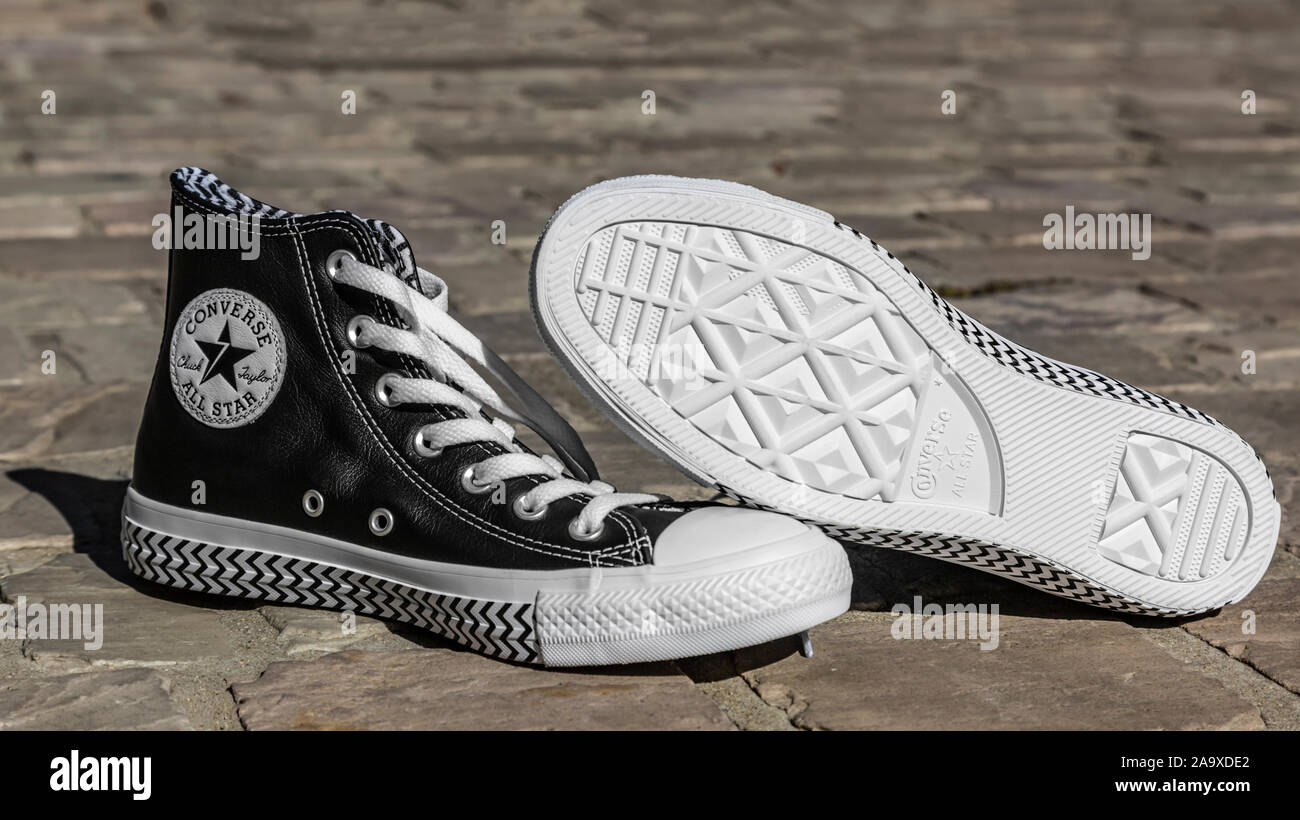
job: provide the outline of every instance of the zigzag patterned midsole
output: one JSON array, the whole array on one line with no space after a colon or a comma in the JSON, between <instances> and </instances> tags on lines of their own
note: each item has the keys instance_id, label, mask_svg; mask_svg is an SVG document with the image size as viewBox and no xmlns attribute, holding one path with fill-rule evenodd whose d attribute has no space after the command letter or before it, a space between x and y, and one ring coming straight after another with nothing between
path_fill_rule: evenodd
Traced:
<instances>
[{"instance_id":1,"label":"zigzag patterned midsole","mask_svg":"<svg viewBox=\"0 0 1300 820\"><path fill-rule=\"evenodd\" d=\"M122 532L123 553L129 568L139 576L161 584L213 594L266 600L276 603L350 611L416 625L490 656L528 663L539 661L534 620L535 608L532 603L491 602L434 593L405 584L308 560L178 538L143 528L124 517Z\"/></svg>"},{"instance_id":2,"label":"zigzag patterned midsole","mask_svg":"<svg viewBox=\"0 0 1300 820\"><path fill-rule=\"evenodd\" d=\"M793 634L842 613L849 606L851 575L843 551L813 530L736 555L668 567L582 568L548 571L499 570L419 561L281 528L190 511L146 499L131 488L123 508L122 547L127 564L135 574L158 583L208 593L355 612L416 625L489 656L515 661L561 666L664 660L738 648Z\"/></svg>"}]
</instances>

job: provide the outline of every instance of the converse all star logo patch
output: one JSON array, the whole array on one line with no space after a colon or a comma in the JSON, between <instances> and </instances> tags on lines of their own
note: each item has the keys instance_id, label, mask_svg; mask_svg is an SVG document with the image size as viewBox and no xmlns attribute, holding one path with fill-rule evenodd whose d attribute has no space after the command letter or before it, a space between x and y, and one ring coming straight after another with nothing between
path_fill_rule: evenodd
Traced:
<instances>
[{"instance_id":1,"label":"converse all star logo patch","mask_svg":"<svg viewBox=\"0 0 1300 820\"><path fill-rule=\"evenodd\" d=\"M170 352L171 381L179 402L194 418L212 427L235 427L249 423L262 414L277 394L283 379L285 364L285 344L278 322L267 306L247 293L231 289L217 289L204 292L189 303L178 318L172 337Z\"/></svg>"}]
</instances>

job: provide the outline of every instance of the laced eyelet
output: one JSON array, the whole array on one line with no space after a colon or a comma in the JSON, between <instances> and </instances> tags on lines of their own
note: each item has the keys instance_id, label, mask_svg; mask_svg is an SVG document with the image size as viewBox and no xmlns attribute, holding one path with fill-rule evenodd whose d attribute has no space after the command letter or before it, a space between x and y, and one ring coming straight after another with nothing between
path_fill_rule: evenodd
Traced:
<instances>
[{"instance_id":1,"label":"laced eyelet","mask_svg":"<svg viewBox=\"0 0 1300 820\"><path fill-rule=\"evenodd\" d=\"M320 492L314 489L309 489L304 495L302 501L302 506L305 513L312 517L318 517L322 514L324 507L324 499Z\"/></svg>"},{"instance_id":2,"label":"laced eyelet","mask_svg":"<svg viewBox=\"0 0 1300 820\"><path fill-rule=\"evenodd\" d=\"M491 492L493 485L489 484L481 484L475 479L474 472L475 467L471 465L462 472L461 477L461 483L463 488L468 492L475 495L480 495Z\"/></svg>"},{"instance_id":3,"label":"laced eyelet","mask_svg":"<svg viewBox=\"0 0 1300 820\"><path fill-rule=\"evenodd\" d=\"M341 268L343 260L347 258L357 261L356 256L350 251L343 249L333 251L327 258L326 265L326 272L332 279L336 278Z\"/></svg>"},{"instance_id":4,"label":"laced eyelet","mask_svg":"<svg viewBox=\"0 0 1300 820\"><path fill-rule=\"evenodd\" d=\"M603 533L605 528L603 523L599 525L593 530L589 532L582 529L580 525L580 518L573 518L568 525L568 532L570 536L576 540L583 541L593 541L599 538Z\"/></svg>"},{"instance_id":5,"label":"laced eyelet","mask_svg":"<svg viewBox=\"0 0 1300 820\"><path fill-rule=\"evenodd\" d=\"M349 322L346 329L346 334L349 344L355 348L364 348L369 347L369 343L364 343L360 338L360 332L364 323L374 324L375 320L368 315L360 314L352 318Z\"/></svg>"},{"instance_id":6,"label":"laced eyelet","mask_svg":"<svg viewBox=\"0 0 1300 820\"><path fill-rule=\"evenodd\" d=\"M385 373L377 379L374 388L376 399L380 404L386 407L393 407L395 404L392 399L392 388L389 384L389 379L398 377L398 374L392 373Z\"/></svg>"},{"instance_id":7,"label":"laced eyelet","mask_svg":"<svg viewBox=\"0 0 1300 820\"><path fill-rule=\"evenodd\" d=\"M413 446L417 453L423 457L428 458L435 458L441 456L442 452L442 448L437 448L430 446L424 432L424 428L421 428L416 431L413 441Z\"/></svg>"},{"instance_id":8,"label":"laced eyelet","mask_svg":"<svg viewBox=\"0 0 1300 820\"><path fill-rule=\"evenodd\" d=\"M369 522L370 531L377 536L384 536L391 532L394 526L394 518L390 511L385 508L377 508L370 513Z\"/></svg>"},{"instance_id":9,"label":"laced eyelet","mask_svg":"<svg viewBox=\"0 0 1300 820\"><path fill-rule=\"evenodd\" d=\"M539 506L535 509L529 509L524 503L527 494L521 494L517 496L512 504L512 510L517 517L523 520L537 520L543 517L547 514L548 509L547 505L543 505Z\"/></svg>"}]
</instances>

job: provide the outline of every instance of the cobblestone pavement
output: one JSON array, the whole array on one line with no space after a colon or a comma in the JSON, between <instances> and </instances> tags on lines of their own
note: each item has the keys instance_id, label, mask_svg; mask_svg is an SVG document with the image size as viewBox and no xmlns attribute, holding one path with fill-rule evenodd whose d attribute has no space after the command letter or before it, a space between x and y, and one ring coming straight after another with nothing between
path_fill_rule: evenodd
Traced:
<instances>
[{"instance_id":1,"label":"cobblestone pavement","mask_svg":"<svg viewBox=\"0 0 1300 820\"><path fill-rule=\"evenodd\" d=\"M71 3L6 0L0 37L0 587L6 600L103 603L107 635L97 651L72 641L0 640L0 727L284 728L289 727L517 727L767 729L935 727L1300 728L1300 541L1294 509L1300 482L1300 10L1288 2L1006 2L764 3L470 2L271 3L234 0L199 8L168 0ZM338 206L391 220L411 237L421 262L450 280L454 309L576 422L608 477L620 485L701 498L710 495L623 438L580 395L543 351L527 311L526 275L532 245L550 211L578 188L605 177L646 171L734 178L828 210L884 243L970 314L1029 346L1199 406L1238 430L1264 454L1285 511L1279 552L1263 582L1245 602L1184 623L1125 618L1070 604L971 570L902 554L854 549L856 610L814 631L815 657L800 658L792 641L687 662L581 673L533 670L483 659L425 634L363 618L348 632L332 613L175 593L130 578L117 552L117 512L129 475L134 434L160 338L166 257L150 246L151 216L166 209L166 172L199 163L253 194L300 211ZM1044 251L1042 218L1070 204L1080 211L1152 213L1153 255L1135 262L1126 251ZM1002 635L994 652L967 640L893 640L889 607L917 596L936 603L998 603ZM492 221L505 220L508 242L492 244ZM56 352L57 373L42 374L42 351ZM1242 114L1244 89L1256 92L1257 114ZM339 112L347 89L356 92L356 115ZM941 113L943 91L955 91L956 114ZM644 90L655 92L655 114L643 114Z\"/></svg>"}]
</instances>

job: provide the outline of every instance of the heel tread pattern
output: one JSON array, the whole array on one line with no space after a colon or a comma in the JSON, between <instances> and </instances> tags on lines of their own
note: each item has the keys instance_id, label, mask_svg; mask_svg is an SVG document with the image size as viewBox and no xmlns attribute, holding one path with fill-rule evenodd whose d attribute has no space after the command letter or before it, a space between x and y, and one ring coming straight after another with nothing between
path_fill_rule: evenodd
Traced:
<instances>
[{"instance_id":1,"label":"heel tread pattern","mask_svg":"<svg viewBox=\"0 0 1300 820\"><path fill-rule=\"evenodd\" d=\"M1249 507L1241 484L1220 460L1171 439L1136 432L1128 438L1097 546L1101 555L1136 572L1170 581L1200 581L1216 576L1241 553L1249 533Z\"/></svg>"}]
</instances>

